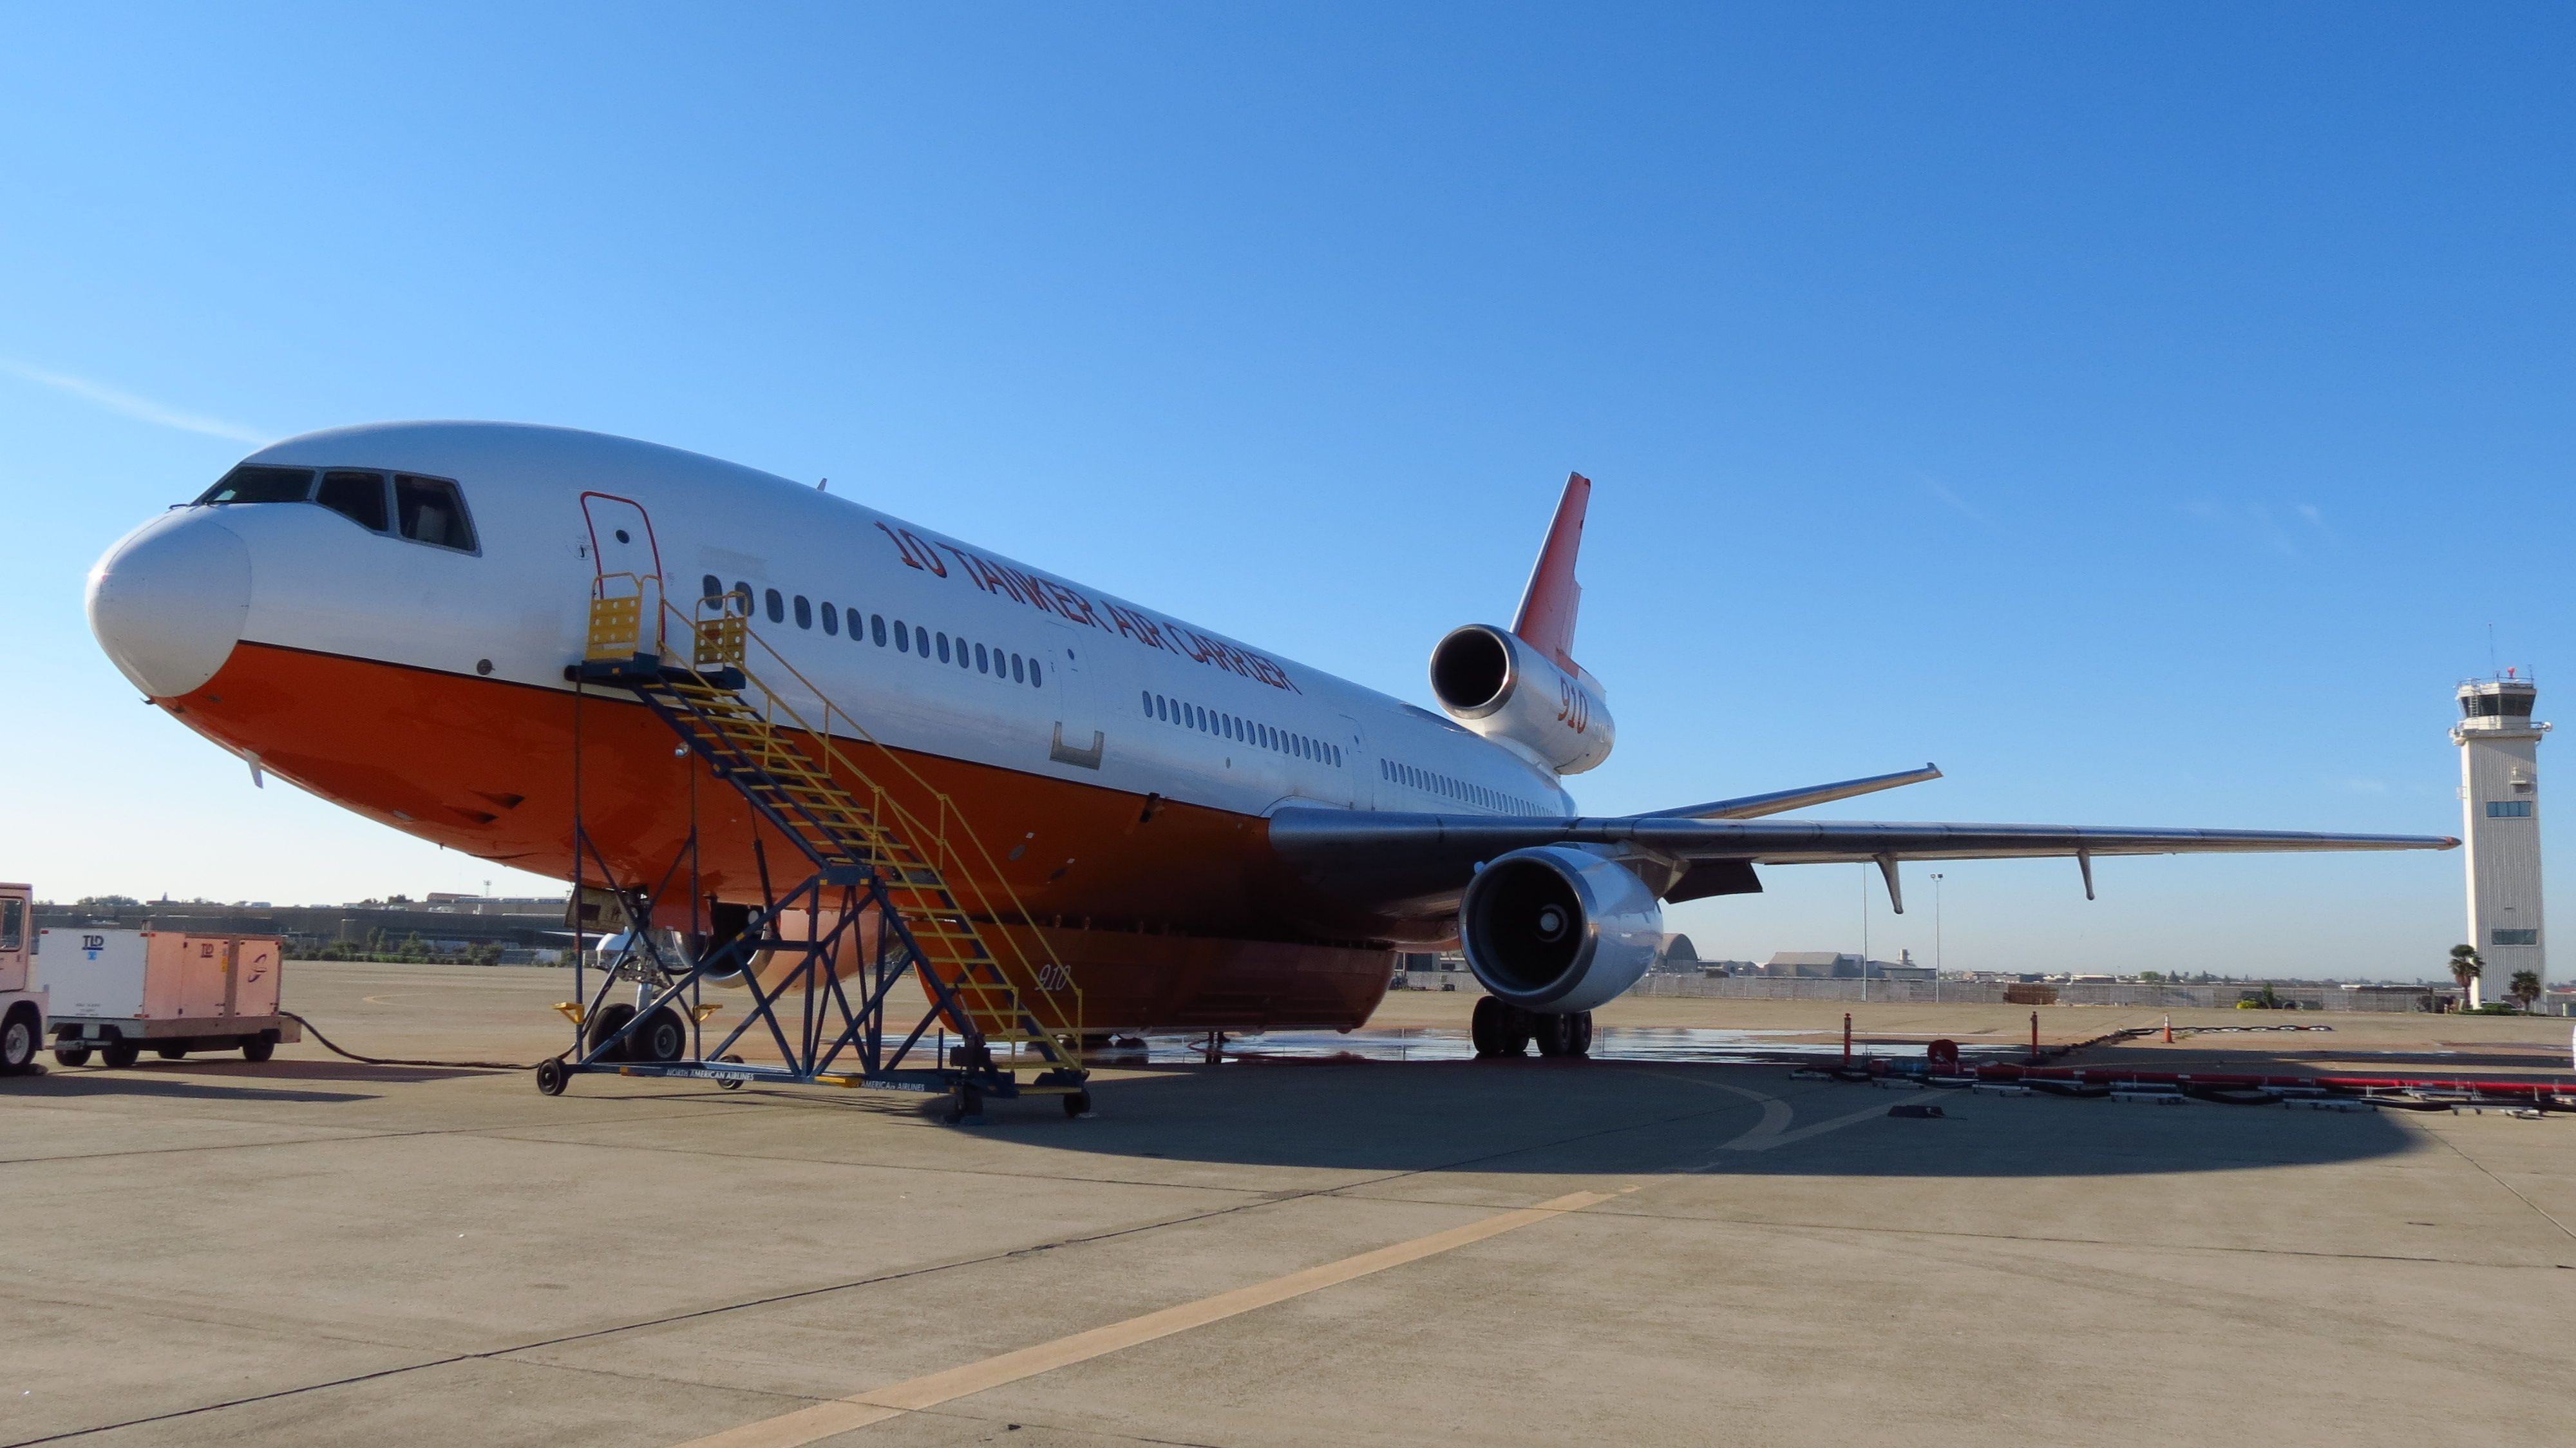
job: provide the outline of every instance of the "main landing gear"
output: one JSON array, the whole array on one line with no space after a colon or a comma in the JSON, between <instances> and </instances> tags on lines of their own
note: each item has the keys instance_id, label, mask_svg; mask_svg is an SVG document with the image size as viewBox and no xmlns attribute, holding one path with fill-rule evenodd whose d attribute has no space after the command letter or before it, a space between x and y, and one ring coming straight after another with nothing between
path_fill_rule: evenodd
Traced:
<instances>
[{"instance_id":1,"label":"main landing gear","mask_svg":"<svg viewBox=\"0 0 2576 1448\"><path fill-rule=\"evenodd\" d=\"M1587 1054L1593 1037L1593 1019L1590 1011L1556 1014L1526 1011L1489 995L1476 1001L1471 1022L1471 1035L1478 1057L1523 1056L1534 1041L1542 1057L1579 1057Z\"/></svg>"}]
</instances>

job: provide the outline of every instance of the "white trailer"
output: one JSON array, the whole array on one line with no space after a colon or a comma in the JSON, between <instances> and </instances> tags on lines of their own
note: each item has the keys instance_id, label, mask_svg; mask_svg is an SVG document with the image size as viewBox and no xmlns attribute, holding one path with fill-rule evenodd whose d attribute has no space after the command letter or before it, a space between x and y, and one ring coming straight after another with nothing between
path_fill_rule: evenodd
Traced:
<instances>
[{"instance_id":1,"label":"white trailer","mask_svg":"<svg viewBox=\"0 0 2576 1448\"><path fill-rule=\"evenodd\" d=\"M0 884L0 1073L14 1074L28 1070L45 1035L47 993L36 984L33 969L32 889L26 884Z\"/></svg>"},{"instance_id":2,"label":"white trailer","mask_svg":"<svg viewBox=\"0 0 2576 1448\"><path fill-rule=\"evenodd\" d=\"M279 1041L300 1041L300 1026L278 1009L284 946L276 937L208 935L183 932L65 927L39 932L39 960L51 999L55 1058L64 1066L83 1066L95 1051L108 1067L132 1066L146 1046L164 1059L178 1059L193 1051L238 1049L252 1062L268 1060Z\"/></svg>"}]
</instances>

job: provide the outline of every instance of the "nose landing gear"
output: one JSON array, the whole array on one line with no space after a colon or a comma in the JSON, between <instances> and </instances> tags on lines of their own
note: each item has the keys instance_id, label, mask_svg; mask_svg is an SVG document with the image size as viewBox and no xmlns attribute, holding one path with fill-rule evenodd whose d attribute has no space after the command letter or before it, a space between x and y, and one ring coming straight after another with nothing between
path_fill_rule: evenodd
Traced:
<instances>
[{"instance_id":1,"label":"nose landing gear","mask_svg":"<svg viewBox=\"0 0 2576 1448\"><path fill-rule=\"evenodd\" d=\"M1471 1020L1471 1035L1478 1057L1521 1057L1534 1040L1543 1058L1587 1056L1593 1035L1592 1012L1548 1013L1526 1011L1488 995L1477 1000Z\"/></svg>"}]
</instances>

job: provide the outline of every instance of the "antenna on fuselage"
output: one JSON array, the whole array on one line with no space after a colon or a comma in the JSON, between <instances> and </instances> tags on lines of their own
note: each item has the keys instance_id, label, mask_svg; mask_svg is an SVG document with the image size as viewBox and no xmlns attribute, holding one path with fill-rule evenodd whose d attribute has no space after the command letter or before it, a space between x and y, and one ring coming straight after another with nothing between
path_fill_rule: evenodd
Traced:
<instances>
[{"instance_id":1,"label":"antenna on fuselage","mask_svg":"<svg viewBox=\"0 0 2576 1448\"><path fill-rule=\"evenodd\" d=\"M828 476L820 480L817 485L818 491L828 492Z\"/></svg>"}]
</instances>

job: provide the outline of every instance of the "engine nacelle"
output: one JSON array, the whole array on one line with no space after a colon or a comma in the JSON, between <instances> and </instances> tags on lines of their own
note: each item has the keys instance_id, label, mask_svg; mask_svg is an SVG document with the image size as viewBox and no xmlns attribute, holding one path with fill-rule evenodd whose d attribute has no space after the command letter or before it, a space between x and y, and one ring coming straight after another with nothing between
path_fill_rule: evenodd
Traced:
<instances>
[{"instance_id":1,"label":"engine nacelle","mask_svg":"<svg viewBox=\"0 0 2576 1448\"><path fill-rule=\"evenodd\" d=\"M1492 995L1524 1010L1567 1014L1592 1009L1624 992L1652 967L1662 943L1662 916L1655 892L1637 875L1611 860L1565 846L1520 849L1487 862L1467 888L1459 915L1460 936L1471 971Z\"/></svg>"},{"instance_id":2,"label":"engine nacelle","mask_svg":"<svg viewBox=\"0 0 2576 1448\"><path fill-rule=\"evenodd\" d=\"M1517 744L1561 774L1581 773L1602 763L1611 753L1615 726L1595 687L1587 679L1571 676L1551 659L1506 630L1487 625L1470 625L1454 630L1433 650L1430 672L1434 695L1451 716L1478 735Z\"/></svg>"}]
</instances>

